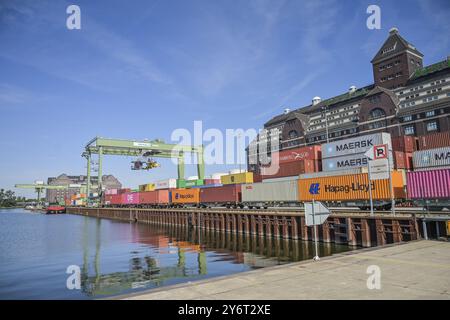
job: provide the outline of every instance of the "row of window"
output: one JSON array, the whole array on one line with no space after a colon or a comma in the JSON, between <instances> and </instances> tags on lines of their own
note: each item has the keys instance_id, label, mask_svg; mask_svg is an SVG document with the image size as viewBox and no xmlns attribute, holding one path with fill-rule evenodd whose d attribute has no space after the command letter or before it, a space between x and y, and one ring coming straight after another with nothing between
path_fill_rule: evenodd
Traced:
<instances>
[{"instance_id":1,"label":"row of window","mask_svg":"<svg viewBox=\"0 0 450 320\"><path fill-rule=\"evenodd\" d=\"M446 80L445 79L442 79L429 83L429 86L432 86L440 84L446 82ZM424 85L420 85L413 88L409 89L409 92L411 92L419 90L424 88ZM401 91L397 94L401 95L407 92L408 91Z\"/></svg>"},{"instance_id":2,"label":"row of window","mask_svg":"<svg viewBox=\"0 0 450 320\"><path fill-rule=\"evenodd\" d=\"M391 68L395 65L396 67L399 63L400 65L400 60L396 60L396 61L393 62L395 63L391 63L384 65L383 65L379 67L379 71L383 71L383 70Z\"/></svg>"},{"instance_id":3,"label":"row of window","mask_svg":"<svg viewBox=\"0 0 450 320\"><path fill-rule=\"evenodd\" d=\"M401 72L397 72L397 73L389 75L385 77L383 77L379 80L382 82L383 82L394 79L395 78L401 77L403 73Z\"/></svg>"},{"instance_id":4,"label":"row of window","mask_svg":"<svg viewBox=\"0 0 450 320\"><path fill-rule=\"evenodd\" d=\"M428 133L429 131L429 133L438 131L439 127L438 122L437 120L433 120L425 123L425 128ZM405 136L406 135L415 135L415 125L408 125L403 128Z\"/></svg>"}]
</instances>

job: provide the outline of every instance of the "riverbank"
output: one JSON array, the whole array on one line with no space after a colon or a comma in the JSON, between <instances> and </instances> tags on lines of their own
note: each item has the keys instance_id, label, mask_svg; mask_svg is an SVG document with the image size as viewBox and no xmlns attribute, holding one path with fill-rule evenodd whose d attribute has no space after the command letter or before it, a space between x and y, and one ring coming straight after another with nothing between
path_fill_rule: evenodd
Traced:
<instances>
[{"instance_id":1,"label":"riverbank","mask_svg":"<svg viewBox=\"0 0 450 320\"><path fill-rule=\"evenodd\" d=\"M282 300L295 299L450 299L450 246L449 242L430 241L422 240L396 245L354 251L323 258L320 262L305 261L217 278L163 288L142 293L115 297L121 299L151 300L158 299L238 299L242 300L257 299L278 299ZM368 278L376 272L378 267L380 272L380 289L368 289ZM371 278L373 287L377 285L376 279Z\"/></svg>"}]
</instances>

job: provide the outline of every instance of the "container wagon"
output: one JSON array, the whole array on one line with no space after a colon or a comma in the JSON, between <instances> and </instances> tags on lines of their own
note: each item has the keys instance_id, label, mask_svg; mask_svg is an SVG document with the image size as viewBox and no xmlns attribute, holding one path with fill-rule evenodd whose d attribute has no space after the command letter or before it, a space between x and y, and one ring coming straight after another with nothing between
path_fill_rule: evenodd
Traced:
<instances>
[{"instance_id":1,"label":"container wagon","mask_svg":"<svg viewBox=\"0 0 450 320\"><path fill-rule=\"evenodd\" d=\"M215 207L220 206L229 208L232 207L236 208L240 206L241 200L241 185L237 184L232 185L227 185L211 187L199 188L200 192L200 205L203 207Z\"/></svg>"},{"instance_id":2,"label":"container wagon","mask_svg":"<svg viewBox=\"0 0 450 320\"><path fill-rule=\"evenodd\" d=\"M139 195L139 207L146 208L161 208L168 207L170 204L170 194L169 190L165 189L166 190L158 190L146 192L140 192Z\"/></svg>"},{"instance_id":3,"label":"container wagon","mask_svg":"<svg viewBox=\"0 0 450 320\"><path fill-rule=\"evenodd\" d=\"M433 211L438 211L446 208L450 210L450 169L440 169L438 170L420 171L407 173L407 191L408 199L411 199L416 206L422 206Z\"/></svg>"}]
</instances>

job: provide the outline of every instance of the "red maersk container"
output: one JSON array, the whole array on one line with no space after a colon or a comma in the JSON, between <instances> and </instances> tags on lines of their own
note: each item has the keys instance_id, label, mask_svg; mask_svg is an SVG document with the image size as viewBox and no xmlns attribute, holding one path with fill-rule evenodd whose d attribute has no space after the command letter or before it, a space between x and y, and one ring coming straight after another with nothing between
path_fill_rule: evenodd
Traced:
<instances>
[{"instance_id":1,"label":"red maersk container","mask_svg":"<svg viewBox=\"0 0 450 320\"><path fill-rule=\"evenodd\" d=\"M407 188L408 198L413 199L450 199L450 169L444 169L440 170L420 171L407 173Z\"/></svg>"},{"instance_id":2,"label":"red maersk container","mask_svg":"<svg viewBox=\"0 0 450 320\"><path fill-rule=\"evenodd\" d=\"M238 185L224 185L219 187L203 188L200 189L200 203L235 203L241 201L241 185L237 184Z\"/></svg>"},{"instance_id":3,"label":"red maersk container","mask_svg":"<svg viewBox=\"0 0 450 320\"><path fill-rule=\"evenodd\" d=\"M137 192L127 192L129 193L125 193L121 194L121 203L124 204L139 204L139 193Z\"/></svg>"},{"instance_id":4,"label":"red maersk container","mask_svg":"<svg viewBox=\"0 0 450 320\"><path fill-rule=\"evenodd\" d=\"M393 151L397 151L409 153L416 151L416 138L412 136L402 136L398 137L393 137L392 140L392 145Z\"/></svg>"},{"instance_id":5,"label":"red maersk container","mask_svg":"<svg viewBox=\"0 0 450 320\"><path fill-rule=\"evenodd\" d=\"M161 189L161 190L150 191L146 192L139 192L139 203L142 204L168 204L169 202L169 190L165 189Z\"/></svg>"},{"instance_id":6,"label":"red maersk container","mask_svg":"<svg viewBox=\"0 0 450 320\"><path fill-rule=\"evenodd\" d=\"M444 131L446 132L442 132L420 136L419 135L418 140L419 150L425 150L446 147L450 146L450 131Z\"/></svg>"},{"instance_id":7,"label":"red maersk container","mask_svg":"<svg viewBox=\"0 0 450 320\"><path fill-rule=\"evenodd\" d=\"M321 145L313 145L315 146L302 147L285 150L278 152L273 152L272 159L278 157L280 164L291 162L295 162L305 160L317 160L321 159Z\"/></svg>"}]
</instances>

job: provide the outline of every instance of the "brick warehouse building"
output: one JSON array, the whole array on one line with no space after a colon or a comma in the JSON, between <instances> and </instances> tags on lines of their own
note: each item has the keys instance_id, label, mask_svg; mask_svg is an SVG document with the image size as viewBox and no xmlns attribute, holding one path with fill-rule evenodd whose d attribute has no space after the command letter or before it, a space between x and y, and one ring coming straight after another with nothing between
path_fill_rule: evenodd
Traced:
<instances>
[{"instance_id":1,"label":"brick warehouse building","mask_svg":"<svg viewBox=\"0 0 450 320\"><path fill-rule=\"evenodd\" d=\"M64 186L72 184L77 185L85 185L87 181L87 176L83 175L74 176L70 176L63 173L57 177L49 177L47 180L48 185L64 185ZM47 189L46 192L46 201L50 203L54 203L62 201L69 199L73 195L80 192L80 188L70 188L68 189L59 189L55 190ZM102 180L103 186L107 189L118 189L122 187L122 186L118 179L111 175L103 175ZM98 176L91 176L91 185L97 185L98 180Z\"/></svg>"},{"instance_id":2,"label":"brick warehouse building","mask_svg":"<svg viewBox=\"0 0 450 320\"><path fill-rule=\"evenodd\" d=\"M293 110L286 109L284 113L276 116L264 124L264 128L271 131L267 134L258 136L250 145L269 142L277 134L280 142L276 149L283 150L301 146L327 143L327 131L329 141L344 139L359 135L381 132L389 132L393 137L405 135L416 136L450 130L450 55L445 60L423 67L423 54L400 35L398 29L392 27L386 40L372 60L374 83L361 88L351 87L346 93L324 100L319 97L314 97L310 105ZM259 166L255 164L258 154L248 152L259 149L247 147L248 170L260 173ZM268 143L268 152L273 151Z\"/></svg>"}]
</instances>

